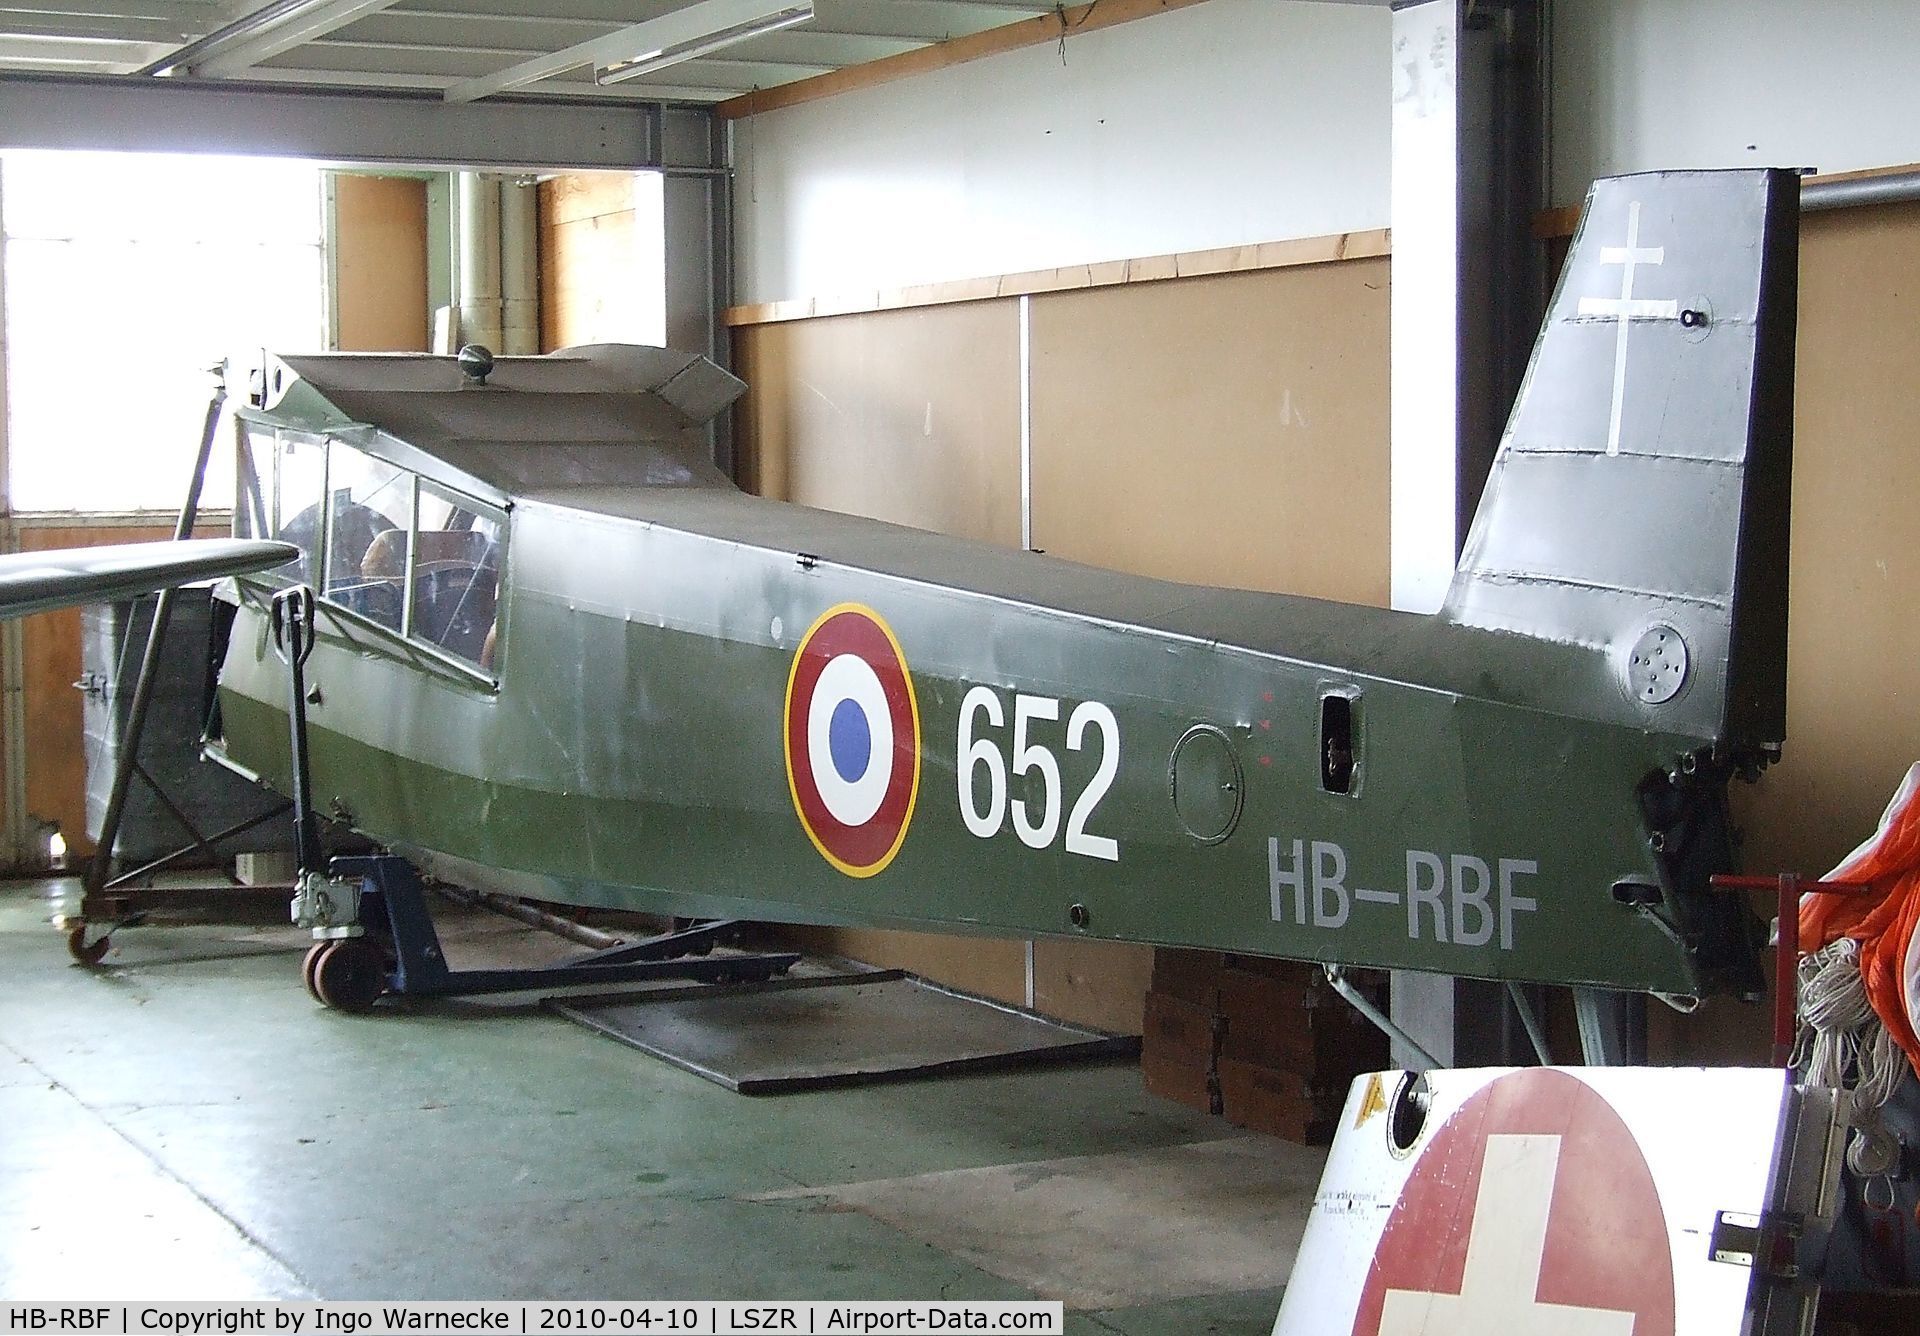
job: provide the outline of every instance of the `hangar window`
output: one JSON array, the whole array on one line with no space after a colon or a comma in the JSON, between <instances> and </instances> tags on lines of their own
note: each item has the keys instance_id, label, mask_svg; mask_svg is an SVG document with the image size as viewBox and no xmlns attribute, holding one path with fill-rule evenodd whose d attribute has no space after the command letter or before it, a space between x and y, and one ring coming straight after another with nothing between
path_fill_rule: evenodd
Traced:
<instances>
[{"instance_id":1,"label":"hangar window","mask_svg":"<svg viewBox=\"0 0 1920 1336\"><path fill-rule=\"evenodd\" d=\"M177 511L182 501L213 382L206 371L224 358L257 359L260 347L313 348L326 341L322 174L317 165L197 156L22 151L0 159L0 261L4 280L9 492L18 511ZM230 452L220 450L207 479L207 497L218 500L231 489Z\"/></svg>"}]
</instances>

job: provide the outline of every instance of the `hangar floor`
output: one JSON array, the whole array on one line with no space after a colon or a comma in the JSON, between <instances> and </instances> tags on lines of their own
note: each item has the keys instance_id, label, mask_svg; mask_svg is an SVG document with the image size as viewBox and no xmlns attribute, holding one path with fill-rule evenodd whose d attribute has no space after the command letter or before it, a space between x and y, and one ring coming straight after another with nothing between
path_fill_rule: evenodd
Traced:
<instances>
[{"instance_id":1,"label":"hangar floor","mask_svg":"<svg viewBox=\"0 0 1920 1336\"><path fill-rule=\"evenodd\" d=\"M1073 1332L1142 1335L1268 1331L1324 1154L1250 1135L1146 1095L1133 1065L1113 1064L759 1098L743 1097L520 1003L434 1003L356 1019L318 1009L297 981L302 936L287 927L172 924L122 932L103 970L75 968L47 920L51 883L0 886L0 1294L12 1298L1064 1298ZM526 931L485 914L447 931L450 952L528 950Z\"/></svg>"}]
</instances>

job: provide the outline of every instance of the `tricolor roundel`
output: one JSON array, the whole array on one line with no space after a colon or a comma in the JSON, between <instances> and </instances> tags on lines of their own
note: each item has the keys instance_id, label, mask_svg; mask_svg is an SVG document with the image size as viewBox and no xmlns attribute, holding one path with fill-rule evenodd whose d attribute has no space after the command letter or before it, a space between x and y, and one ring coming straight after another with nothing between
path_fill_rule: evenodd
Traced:
<instances>
[{"instance_id":1,"label":"tricolor roundel","mask_svg":"<svg viewBox=\"0 0 1920 1336\"><path fill-rule=\"evenodd\" d=\"M904 654L887 624L873 610L851 603L830 608L807 630L794 655L786 694L784 728L786 769L796 813L814 846L837 870L854 877L871 877L889 865L904 841L916 801L920 767L920 731L917 703Z\"/></svg>"}]
</instances>

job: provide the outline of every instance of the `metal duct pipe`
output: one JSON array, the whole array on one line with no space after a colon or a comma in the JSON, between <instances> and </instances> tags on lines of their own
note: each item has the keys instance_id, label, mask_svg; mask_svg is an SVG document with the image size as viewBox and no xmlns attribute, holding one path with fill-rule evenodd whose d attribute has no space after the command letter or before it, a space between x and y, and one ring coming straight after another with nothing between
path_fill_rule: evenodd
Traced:
<instances>
[{"instance_id":1,"label":"metal duct pipe","mask_svg":"<svg viewBox=\"0 0 1920 1336\"><path fill-rule=\"evenodd\" d=\"M502 352L503 314L501 276L501 188L498 180L476 172L457 173L457 197L458 271L456 283L460 344L476 343Z\"/></svg>"},{"instance_id":2,"label":"metal duct pipe","mask_svg":"<svg viewBox=\"0 0 1920 1336\"><path fill-rule=\"evenodd\" d=\"M1905 171L1880 176L1802 185L1801 206L1803 211L1819 211L1851 207L1920 202L1920 171Z\"/></svg>"},{"instance_id":3,"label":"metal duct pipe","mask_svg":"<svg viewBox=\"0 0 1920 1336\"><path fill-rule=\"evenodd\" d=\"M572 919L543 910L501 894L455 887L443 886L440 891L455 902L472 907L480 907L597 950L625 945L629 939L596 929Z\"/></svg>"},{"instance_id":4,"label":"metal duct pipe","mask_svg":"<svg viewBox=\"0 0 1920 1336\"><path fill-rule=\"evenodd\" d=\"M512 355L532 355L540 353L536 187L532 182L510 181L500 186L501 287L503 302L503 352Z\"/></svg>"}]
</instances>

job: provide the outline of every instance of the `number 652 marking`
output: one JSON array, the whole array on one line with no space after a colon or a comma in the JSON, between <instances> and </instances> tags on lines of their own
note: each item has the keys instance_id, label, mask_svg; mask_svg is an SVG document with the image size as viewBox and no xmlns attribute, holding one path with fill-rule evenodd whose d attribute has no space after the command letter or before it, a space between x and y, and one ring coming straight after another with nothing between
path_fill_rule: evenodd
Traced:
<instances>
[{"instance_id":1,"label":"number 652 marking","mask_svg":"<svg viewBox=\"0 0 1920 1336\"><path fill-rule=\"evenodd\" d=\"M986 839L998 834L1010 807L1015 834L1030 848L1041 849L1051 846L1059 832L1063 802L1061 771L1054 751L1030 735L1034 722L1056 723L1060 717L1061 703L1057 698L1015 694L1011 742L1012 776L1019 777L1034 769L1039 773L1044 793L1038 804L1017 797L1008 802L1009 762L996 738L976 735L977 721L984 714L986 725L997 730L1007 723L1000 695L985 685L970 688L961 705L956 752L959 809L969 832ZM1116 839L1087 833L1086 827L1117 775L1120 759L1119 727L1113 711L1103 703L1088 700L1074 707L1065 726L1066 749L1079 752L1087 745L1089 729L1098 734L1099 760L1094 775L1080 794L1067 817L1064 846L1067 852L1115 862L1120 856ZM978 776L985 768L985 803L982 807Z\"/></svg>"}]
</instances>

